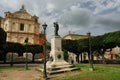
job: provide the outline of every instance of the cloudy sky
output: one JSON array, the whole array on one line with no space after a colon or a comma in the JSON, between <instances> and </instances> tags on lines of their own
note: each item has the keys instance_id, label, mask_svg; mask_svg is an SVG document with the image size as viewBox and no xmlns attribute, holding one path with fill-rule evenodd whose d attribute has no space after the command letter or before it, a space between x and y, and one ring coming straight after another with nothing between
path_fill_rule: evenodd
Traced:
<instances>
[{"instance_id":1,"label":"cloudy sky","mask_svg":"<svg viewBox=\"0 0 120 80\"><path fill-rule=\"evenodd\" d=\"M94 35L101 35L105 33L113 31L120 30L120 0L1 0L0 3L0 16L4 17L4 12L11 11L9 12L14 12L20 9L22 5L24 5L26 10L31 14L39 17L39 23L42 25L45 21L48 25L47 30L47 39L50 41L51 36L55 33L54 32L53 22L57 21L59 23L59 27L60 27L59 33L62 37L70 32L73 33L77 34L81 34L86 35L87 32L91 32L93 36ZM40 31L42 31L42 26L41 29Z\"/></svg>"}]
</instances>

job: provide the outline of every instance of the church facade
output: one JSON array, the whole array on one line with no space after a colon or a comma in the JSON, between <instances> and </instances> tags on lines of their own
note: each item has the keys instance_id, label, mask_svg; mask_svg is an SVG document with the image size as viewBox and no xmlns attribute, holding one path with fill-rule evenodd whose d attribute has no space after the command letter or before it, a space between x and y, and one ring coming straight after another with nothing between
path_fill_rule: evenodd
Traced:
<instances>
[{"instance_id":1,"label":"church facade","mask_svg":"<svg viewBox=\"0 0 120 80\"><path fill-rule=\"evenodd\" d=\"M15 42L24 43L24 42L26 38L30 39L28 41L29 44L38 44L43 43L44 40L42 38L44 38L43 36L45 35L41 34L40 33L40 25L38 21L38 17L37 16L33 16L28 13L24 7L23 5L22 8L19 10L13 13L9 12L9 11L4 13L4 17L1 21L1 27L6 31L7 35L7 41L11 42ZM41 38L42 39L42 43L41 40Z\"/></svg>"}]
</instances>

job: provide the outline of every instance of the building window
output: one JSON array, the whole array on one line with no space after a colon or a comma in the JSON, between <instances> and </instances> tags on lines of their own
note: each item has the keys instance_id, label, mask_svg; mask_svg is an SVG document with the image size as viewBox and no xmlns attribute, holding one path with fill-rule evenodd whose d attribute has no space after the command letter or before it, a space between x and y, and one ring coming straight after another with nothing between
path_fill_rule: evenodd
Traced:
<instances>
[{"instance_id":1,"label":"building window","mask_svg":"<svg viewBox=\"0 0 120 80\"><path fill-rule=\"evenodd\" d=\"M31 24L29 24L28 29L29 33L31 30Z\"/></svg>"},{"instance_id":2,"label":"building window","mask_svg":"<svg viewBox=\"0 0 120 80\"><path fill-rule=\"evenodd\" d=\"M24 24L20 24L20 31L24 31Z\"/></svg>"}]
</instances>

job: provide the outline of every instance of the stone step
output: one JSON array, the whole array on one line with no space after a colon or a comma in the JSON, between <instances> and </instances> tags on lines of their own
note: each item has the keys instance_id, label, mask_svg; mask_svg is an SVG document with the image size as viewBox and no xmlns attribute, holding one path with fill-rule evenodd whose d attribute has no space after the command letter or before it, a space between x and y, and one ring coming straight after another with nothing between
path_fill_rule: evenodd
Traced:
<instances>
[{"instance_id":1,"label":"stone step","mask_svg":"<svg viewBox=\"0 0 120 80\"><path fill-rule=\"evenodd\" d=\"M66 68L72 68L76 66L70 65L64 65L62 66L56 66L51 68L47 68L47 70L54 71L54 70L58 70Z\"/></svg>"},{"instance_id":2,"label":"stone step","mask_svg":"<svg viewBox=\"0 0 120 80\"><path fill-rule=\"evenodd\" d=\"M76 67L72 66L74 67L67 67L56 69L54 69L54 68L50 70L51 69L48 69L46 70L48 74L51 74L49 75L54 74L61 73L65 72L70 71L80 70L81 69ZM42 71L43 73L43 68L42 67L37 69L38 71Z\"/></svg>"},{"instance_id":3,"label":"stone step","mask_svg":"<svg viewBox=\"0 0 120 80\"><path fill-rule=\"evenodd\" d=\"M55 70L51 71L47 70L47 73L51 75L52 74L63 73L64 72L71 71L80 70L80 68L73 67L75 68L66 68L58 70Z\"/></svg>"}]
</instances>

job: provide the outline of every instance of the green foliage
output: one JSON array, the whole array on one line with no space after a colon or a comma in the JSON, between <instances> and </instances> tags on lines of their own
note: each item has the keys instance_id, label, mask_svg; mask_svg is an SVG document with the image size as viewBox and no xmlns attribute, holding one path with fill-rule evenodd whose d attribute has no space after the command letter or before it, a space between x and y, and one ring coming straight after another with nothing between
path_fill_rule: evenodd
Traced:
<instances>
[{"instance_id":1,"label":"green foliage","mask_svg":"<svg viewBox=\"0 0 120 80\"><path fill-rule=\"evenodd\" d=\"M51 44L48 42L46 42L46 46L47 50L51 50Z\"/></svg>"},{"instance_id":2,"label":"green foliage","mask_svg":"<svg viewBox=\"0 0 120 80\"><path fill-rule=\"evenodd\" d=\"M103 35L104 39L104 43L105 43L107 48L112 48L116 46L117 44L119 47L120 43L120 31L116 31L114 32L110 32Z\"/></svg>"},{"instance_id":3,"label":"green foliage","mask_svg":"<svg viewBox=\"0 0 120 80\"><path fill-rule=\"evenodd\" d=\"M19 43L12 42L8 42L2 46L2 50L7 53L10 52L21 54L25 52L38 53L42 52L43 50L42 46L40 45L23 45Z\"/></svg>"},{"instance_id":4,"label":"green foliage","mask_svg":"<svg viewBox=\"0 0 120 80\"><path fill-rule=\"evenodd\" d=\"M33 62L34 62L34 58L35 54L37 54L43 52L43 47L44 46L40 45L35 44L37 45L32 45L26 44L28 45L24 45L25 51L25 52L29 52L33 54L32 61Z\"/></svg>"},{"instance_id":5,"label":"green foliage","mask_svg":"<svg viewBox=\"0 0 120 80\"><path fill-rule=\"evenodd\" d=\"M116 31L114 32L106 33L106 34L98 36L92 37L90 41L91 42L91 46L92 52L95 51L96 51L101 54L101 50L102 50L102 54L105 54L103 53L107 50L105 49L110 49L116 47L118 45L120 48L120 31ZM62 45L63 49L64 49L71 52L75 53L79 53L79 54L83 52L88 52L89 51L88 40L89 39L80 39L78 40L63 40L63 44Z\"/></svg>"},{"instance_id":6,"label":"green foliage","mask_svg":"<svg viewBox=\"0 0 120 80\"><path fill-rule=\"evenodd\" d=\"M76 40L62 40L62 45L63 49L64 49L71 52L76 53L78 53L78 45Z\"/></svg>"},{"instance_id":7,"label":"green foliage","mask_svg":"<svg viewBox=\"0 0 120 80\"><path fill-rule=\"evenodd\" d=\"M5 31L0 27L0 45L5 43L6 41L6 39L7 35Z\"/></svg>"},{"instance_id":8,"label":"green foliage","mask_svg":"<svg viewBox=\"0 0 120 80\"><path fill-rule=\"evenodd\" d=\"M43 51L43 47L40 45L35 44L37 45L32 45L26 44L28 45L24 45L25 49L25 52L30 52L34 54L35 53L41 53Z\"/></svg>"},{"instance_id":9,"label":"green foliage","mask_svg":"<svg viewBox=\"0 0 120 80\"><path fill-rule=\"evenodd\" d=\"M97 57L101 54L98 53L98 51L93 51L93 55Z\"/></svg>"},{"instance_id":10,"label":"green foliage","mask_svg":"<svg viewBox=\"0 0 120 80\"><path fill-rule=\"evenodd\" d=\"M4 43L5 44L6 43L6 39L7 35L5 31L1 28L1 21L2 17L0 15L0 49L3 50L1 49Z\"/></svg>"},{"instance_id":11,"label":"green foliage","mask_svg":"<svg viewBox=\"0 0 120 80\"><path fill-rule=\"evenodd\" d=\"M69 58L68 51L67 50L63 50L64 54L64 57L65 61L68 61L68 56Z\"/></svg>"},{"instance_id":12,"label":"green foliage","mask_svg":"<svg viewBox=\"0 0 120 80\"><path fill-rule=\"evenodd\" d=\"M97 37L93 37L91 41L92 50L94 51L95 50L102 49L104 46L103 40L103 36L95 36Z\"/></svg>"},{"instance_id":13,"label":"green foliage","mask_svg":"<svg viewBox=\"0 0 120 80\"><path fill-rule=\"evenodd\" d=\"M78 50L79 53L84 52L88 52L88 48L89 50L88 45L88 39L79 39L78 41L77 39L78 48L79 52Z\"/></svg>"},{"instance_id":14,"label":"green foliage","mask_svg":"<svg viewBox=\"0 0 120 80\"><path fill-rule=\"evenodd\" d=\"M18 43L11 42L7 42L7 43L3 45L3 49L7 54L7 52L20 53L24 52L24 48L22 44Z\"/></svg>"}]
</instances>

